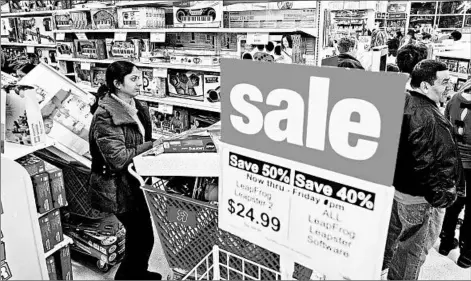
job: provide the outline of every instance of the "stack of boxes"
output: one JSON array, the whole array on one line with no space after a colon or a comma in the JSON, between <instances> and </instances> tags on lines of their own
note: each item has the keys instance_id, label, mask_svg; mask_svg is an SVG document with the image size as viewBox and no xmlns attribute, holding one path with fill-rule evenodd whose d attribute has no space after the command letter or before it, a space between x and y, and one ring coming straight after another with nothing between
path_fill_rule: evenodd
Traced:
<instances>
[{"instance_id":1,"label":"stack of boxes","mask_svg":"<svg viewBox=\"0 0 471 281\"><path fill-rule=\"evenodd\" d=\"M44 252L46 253L50 251L63 240L63 233L60 208L68 205L67 204L64 182L62 171L58 168L32 155L28 155L17 160L26 170L30 175L32 180L34 191L37 210L40 217L39 224ZM70 257L70 250L67 246L55 252L46 259L50 280L72 280L72 267Z\"/></svg>"}]
</instances>

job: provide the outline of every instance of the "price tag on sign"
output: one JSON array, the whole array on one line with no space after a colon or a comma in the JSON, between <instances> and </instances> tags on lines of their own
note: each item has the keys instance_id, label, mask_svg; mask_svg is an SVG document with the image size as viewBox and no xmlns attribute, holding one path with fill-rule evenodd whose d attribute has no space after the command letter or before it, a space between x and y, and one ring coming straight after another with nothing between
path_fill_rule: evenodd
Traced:
<instances>
[{"instance_id":1,"label":"price tag on sign","mask_svg":"<svg viewBox=\"0 0 471 281\"><path fill-rule=\"evenodd\" d=\"M27 53L33 53L31 54L35 53L35 47L33 46L27 46L26 49Z\"/></svg>"},{"instance_id":2,"label":"price tag on sign","mask_svg":"<svg viewBox=\"0 0 471 281\"><path fill-rule=\"evenodd\" d=\"M114 40L117 41L126 41L127 36L127 32L115 32L114 36Z\"/></svg>"},{"instance_id":3,"label":"price tag on sign","mask_svg":"<svg viewBox=\"0 0 471 281\"><path fill-rule=\"evenodd\" d=\"M65 33L61 32L62 33L56 33L56 41L63 41L65 38Z\"/></svg>"},{"instance_id":4,"label":"price tag on sign","mask_svg":"<svg viewBox=\"0 0 471 281\"><path fill-rule=\"evenodd\" d=\"M166 32L152 32L150 35L150 42L165 42L166 36Z\"/></svg>"},{"instance_id":5,"label":"price tag on sign","mask_svg":"<svg viewBox=\"0 0 471 281\"><path fill-rule=\"evenodd\" d=\"M168 69L166 68L153 68L153 75L154 77L158 77L167 78Z\"/></svg>"},{"instance_id":6,"label":"price tag on sign","mask_svg":"<svg viewBox=\"0 0 471 281\"><path fill-rule=\"evenodd\" d=\"M269 38L269 34L267 33L247 33L247 44L258 45L263 45L268 44Z\"/></svg>"},{"instance_id":7,"label":"price tag on sign","mask_svg":"<svg viewBox=\"0 0 471 281\"><path fill-rule=\"evenodd\" d=\"M91 63L83 62L81 62L80 65L82 70L91 70Z\"/></svg>"},{"instance_id":8,"label":"price tag on sign","mask_svg":"<svg viewBox=\"0 0 471 281\"><path fill-rule=\"evenodd\" d=\"M80 40L88 40L88 39L85 33L76 33L76 35L79 41Z\"/></svg>"}]
</instances>

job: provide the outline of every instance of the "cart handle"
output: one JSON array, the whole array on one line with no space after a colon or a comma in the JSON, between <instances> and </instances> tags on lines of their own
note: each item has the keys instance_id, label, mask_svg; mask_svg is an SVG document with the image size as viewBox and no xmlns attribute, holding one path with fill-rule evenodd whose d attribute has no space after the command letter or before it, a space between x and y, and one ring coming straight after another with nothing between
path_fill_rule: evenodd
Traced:
<instances>
[{"instance_id":1,"label":"cart handle","mask_svg":"<svg viewBox=\"0 0 471 281\"><path fill-rule=\"evenodd\" d=\"M133 168L134 168L134 164L132 163L131 162L128 166L128 172L133 176L139 181L141 187L144 186L145 186L146 182L144 180Z\"/></svg>"}]
</instances>

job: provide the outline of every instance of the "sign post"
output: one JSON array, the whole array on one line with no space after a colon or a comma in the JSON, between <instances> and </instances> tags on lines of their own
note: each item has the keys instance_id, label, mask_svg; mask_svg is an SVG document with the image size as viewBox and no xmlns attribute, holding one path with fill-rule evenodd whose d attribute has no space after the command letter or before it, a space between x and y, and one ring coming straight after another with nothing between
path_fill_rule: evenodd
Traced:
<instances>
[{"instance_id":1,"label":"sign post","mask_svg":"<svg viewBox=\"0 0 471 281\"><path fill-rule=\"evenodd\" d=\"M394 191L392 187L404 102L405 75L366 72L354 70L293 65L281 65L235 60L222 60L222 92L226 94L222 100L222 184L219 194L219 227L251 242L281 255L283 277L294 269L287 263L296 262L315 270L328 279L377 279L380 275Z\"/></svg>"}]
</instances>

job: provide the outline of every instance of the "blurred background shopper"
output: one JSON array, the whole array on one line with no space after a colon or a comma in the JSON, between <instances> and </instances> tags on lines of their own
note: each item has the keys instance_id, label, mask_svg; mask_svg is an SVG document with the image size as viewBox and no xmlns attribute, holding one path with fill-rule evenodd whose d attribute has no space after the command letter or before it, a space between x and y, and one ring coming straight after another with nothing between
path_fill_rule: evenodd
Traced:
<instances>
[{"instance_id":1,"label":"blurred background shopper","mask_svg":"<svg viewBox=\"0 0 471 281\"><path fill-rule=\"evenodd\" d=\"M444 63L431 60L425 60L418 63L413 69L410 76L410 88L407 92L396 167L393 185L396 189L390 221L383 265L383 269L388 269L388 280L417 280L422 266L430 249L438 238L441 228L446 208L452 205L457 196L456 186L460 179L461 167L459 153L452 130L452 126L439 111L437 104L444 100L450 78L448 68ZM424 54L420 51L414 51L410 55L402 54L409 62ZM405 68L399 60L400 54L398 54L398 64L402 72Z\"/></svg>"}]
</instances>

